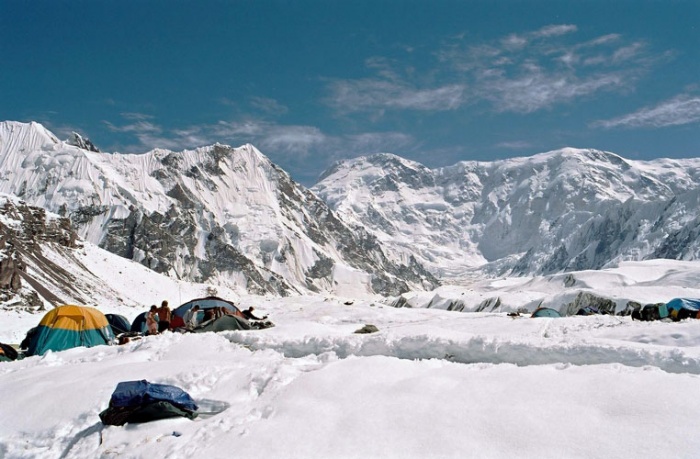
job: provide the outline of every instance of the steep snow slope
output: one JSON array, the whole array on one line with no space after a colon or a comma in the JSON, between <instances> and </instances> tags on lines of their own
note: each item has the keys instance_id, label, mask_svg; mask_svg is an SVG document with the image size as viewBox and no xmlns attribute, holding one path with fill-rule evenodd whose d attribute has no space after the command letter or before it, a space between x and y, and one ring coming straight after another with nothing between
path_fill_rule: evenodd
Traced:
<instances>
[{"instance_id":1,"label":"steep snow slope","mask_svg":"<svg viewBox=\"0 0 700 459\"><path fill-rule=\"evenodd\" d=\"M364 225L391 249L390 255L401 260L411 254L440 276L464 276L471 272L528 274L602 268L622 261L662 257L691 260L700 257L697 204L700 185L700 159L682 160L630 161L608 152L567 148L529 157L487 162L462 162L453 166L432 170L418 163L389 154L362 157L339 163L325 173L313 190L330 204L345 220Z\"/></svg>"},{"instance_id":2,"label":"steep snow slope","mask_svg":"<svg viewBox=\"0 0 700 459\"><path fill-rule=\"evenodd\" d=\"M397 294L413 288L433 288L437 282L411 259L401 265L388 261L375 239L360 229L350 228L338 219L323 201L296 183L251 145L235 148L217 145L179 152L156 150L141 155L109 154L88 151L57 140L39 124L0 122L0 192L16 195L29 203L70 218L83 238L121 256L135 260L156 271L180 278L198 281L212 280L253 293L289 294L293 292L350 289L355 293Z\"/></svg>"}]
</instances>

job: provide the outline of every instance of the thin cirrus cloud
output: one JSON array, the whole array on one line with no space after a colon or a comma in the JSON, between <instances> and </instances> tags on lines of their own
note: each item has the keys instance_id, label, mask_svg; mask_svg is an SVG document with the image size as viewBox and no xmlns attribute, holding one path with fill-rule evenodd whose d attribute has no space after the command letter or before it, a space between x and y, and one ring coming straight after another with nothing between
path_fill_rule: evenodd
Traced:
<instances>
[{"instance_id":1,"label":"thin cirrus cloud","mask_svg":"<svg viewBox=\"0 0 700 459\"><path fill-rule=\"evenodd\" d=\"M643 108L630 114L607 120L599 120L592 124L595 127L612 128L616 127L639 128L645 128L649 127L654 128L691 124L700 122L700 97L691 95L683 94L653 106Z\"/></svg>"},{"instance_id":2,"label":"thin cirrus cloud","mask_svg":"<svg viewBox=\"0 0 700 459\"><path fill-rule=\"evenodd\" d=\"M265 113L272 115L281 115L285 114L290 110L286 106L280 103L276 100L271 98L259 97L250 97L250 103L252 107Z\"/></svg>"},{"instance_id":3,"label":"thin cirrus cloud","mask_svg":"<svg viewBox=\"0 0 700 459\"><path fill-rule=\"evenodd\" d=\"M486 103L494 112L530 113L608 92L624 93L633 90L638 80L647 73L658 59L644 42L627 40L619 34L610 33L591 38L575 40L580 28L572 24L554 24L533 31L517 34L510 34L488 41L474 42L461 35L448 41L432 54L434 61L428 68L408 67L397 58L372 57L366 61L367 71L373 74L365 78L332 80L327 83L328 98L324 101L340 114L373 111L381 115L387 110L409 110L436 111L455 110L467 104ZM418 78L431 75L431 85L419 84ZM398 71L402 66L416 70L409 73Z\"/></svg>"},{"instance_id":4,"label":"thin cirrus cloud","mask_svg":"<svg viewBox=\"0 0 700 459\"><path fill-rule=\"evenodd\" d=\"M325 133L315 126L289 125L278 124L266 121L254 120L239 122L219 122L213 130L219 138L235 139L250 142L261 148L263 152L291 154L301 158L313 153L316 158L330 161L349 156L406 147L415 144L415 139L410 135L398 132L368 132L355 134L331 135Z\"/></svg>"},{"instance_id":5,"label":"thin cirrus cloud","mask_svg":"<svg viewBox=\"0 0 700 459\"><path fill-rule=\"evenodd\" d=\"M463 102L465 86L461 84L454 84L422 89L403 81L375 78L356 80L337 80L330 83L328 89L331 94L328 100L329 105L341 112L350 112L367 111L381 109L405 109L427 111L434 111L451 110L460 106Z\"/></svg>"},{"instance_id":6,"label":"thin cirrus cloud","mask_svg":"<svg viewBox=\"0 0 700 459\"><path fill-rule=\"evenodd\" d=\"M534 147L530 142L524 141L505 141L494 145L498 148L513 150L520 150Z\"/></svg>"},{"instance_id":7,"label":"thin cirrus cloud","mask_svg":"<svg viewBox=\"0 0 700 459\"><path fill-rule=\"evenodd\" d=\"M465 43L463 35L447 43L435 54L440 65L453 70L470 89L468 97L471 101L486 101L497 112L529 113L605 92L615 91L623 92L632 90L638 79L649 71L656 60L644 42L626 40L619 34L611 33L591 39L575 40L578 29L576 25L551 25L528 33L508 35L500 39L478 43Z\"/></svg>"},{"instance_id":8,"label":"thin cirrus cloud","mask_svg":"<svg viewBox=\"0 0 700 459\"><path fill-rule=\"evenodd\" d=\"M344 157L390 150L416 145L415 139L410 135L398 132L370 132L340 135L330 135L315 126L279 124L265 120L251 119L239 121L222 121L212 124L206 124L177 129L166 129L152 121L134 121L134 117L125 117L129 122L120 126L104 120L104 124L112 131L123 133L136 139L136 143L120 148L124 151L139 153L155 148L163 148L177 150L184 148L193 148L218 142L236 146L246 143L252 143L266 154L277 155L283 154L298 159L302 159L312 154L322 163L327 163Z\"/></svg>"},{"instance_id":9,"label":"thin cirrus cloud","mask_svg":"<svg viewBox=\"0 0 700 459\"><path fill-rule=\"evenodd\" d=\"M299 125L282 125L266 121L255 120L229 122L221 121L215 125L199 127L204 131L208 132L210 136L222 139L238 140L238 142L244 142L253 143L263 149L271 148L282 152L305 156L315 147L326 142L328 137L318 127Z\"/></svg>"},{"instance_id":10,"label":"thin cirrus cloud","mask_svg":"<svg viewBox=\"0 0 700 459\"><path fill-rule=\"evenodd\" d=\"M479 86L483 92L482 97L491 102L496 111L505 112L529 113L564 102L569 101L603 90L609 90L626 86L627 82L622 74L610 74L594 75L583 79L571 74L559 74L533 69L526 74L516 77L510 77L497 76L484 79Z\"/></svg>"},{"instance_id":11,"label":"thin cirrus cloud","mask_svg":"<svg viewBox=\"0 0 700 459\"><path fill-rule=\"evenodd\" d=\"M130 152L141 152L142 148L152 149L156 148L173 149L178 147L185 136L179 135L174 136L168 135L164 135L164 129L160 126L151 121L153 116L134 113L122 113L121 116L128 122L124 124L116 124L110 121L104 120L102 122L108 130L117 133L125 134L135 137L138 143L134 144L114 146L115 149Z\"/></svg>"}]
</instances>

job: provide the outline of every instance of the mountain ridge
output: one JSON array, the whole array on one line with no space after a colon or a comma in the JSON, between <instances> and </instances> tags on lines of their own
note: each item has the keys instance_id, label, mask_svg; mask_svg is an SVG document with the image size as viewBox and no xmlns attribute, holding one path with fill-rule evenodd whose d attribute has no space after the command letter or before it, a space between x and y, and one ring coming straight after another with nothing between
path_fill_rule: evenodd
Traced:
<instances>
[{"instance_id":1,"label":"mountain ridge","mask_svg":"<svg viewBox=\"0 0 700 459\"><path fill-rule=\"evenodd\" d=\"M697 211L700 186L700 159L635 161L607 151L569 147L529 156L491 161L465 161L434 169L392 153L377 153L335 163L310 190L300 186L249 143L237 148L219 144L178 152L158 148L140 155L109 154L89 151L61 141L39 124L0 123L0 134L19 130L27 147L0 138L1 192L13 194L71 219L85 239L158 271L193 281L213 279L259 293L289 294L307 291L351 290L359 283L365 293L399 294L411 289L432 289L439 283L433 276L457 280L461 277L543 274L610 267L618 263L659 257L687 260L700 259L700 218Z\"/></svg>"},{"instance_id":2,"label":"mountain ridge","mask_svg":"<svg viewBox=\"0 0 700 459\"><path fill-rule=\"evenodd\" d=\"M397 161L395 157L383 155L360 157L336 163L312 189L347 221L364 226L386 244L389 255L401 259L410 253L433 272L445 277L459 276L472 272L482 275L541 274L570 270L603 268L624 260L648 259L663 253L684 259L697 259L699 251L692 223L677 229L677 223L694 219L684 214L696 200L693 195L700 186L700 159L639 161L628 160L614 153L591 149L564 148L531 156L493 161L462 161L451 166L430 169L414 161ZM667 215L660 221L657 213L664 208ZM669 248L669 238L677 241Z\"/></svg>"},{"instance_id":3,"label":"mountain ridge","mask_svg":"<svg viewBox=\"0 0 700 459\"><path fill-rule=\"evenodd\" d=\"M413 288L433 288L438 282L416 263L395 264L388 260L370 235L360 228L350 228L338 219L325 203L293 180L252 145L235 148L220 144L176 152L157 148L141 155L93 152L59 141L40 125L6 122L0 126L0 166L3 170L0 191L71 219L81 237L112 252L139 262L150 268L177 278L200 282L211 280L252 293L286 295L309 291L352 291L358 294L398 294ZM25 143L17 142L17 130Z\"/></svg>"}]
</instances>

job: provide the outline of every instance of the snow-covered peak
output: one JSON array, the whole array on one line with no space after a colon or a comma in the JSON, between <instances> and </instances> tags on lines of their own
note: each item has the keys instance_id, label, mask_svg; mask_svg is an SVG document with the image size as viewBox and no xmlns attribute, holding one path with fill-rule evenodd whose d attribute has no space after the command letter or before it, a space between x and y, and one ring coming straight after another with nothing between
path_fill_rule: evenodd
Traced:
<instances>
[{"instance_id":1,"label":"snow-covered peak","mask_svg":"<svg viewBox=\"0 0 700 459\"><path fill-rule=\"evenodd\" d=\"M16 152L23 153L38 150L53 148L61 143L56 136L40 124L35 122L25 123L13 121L2 121L0 124L0 155L4 156L11 153Z\"/></svg>"},{"instance_id":2,"label":"snow-covered peak","mask_svg":"<svg viewBox=\"0 0 700 459\"><path fill-rule=\"evenodd\" d=\"M415 286L431 288L436 285L436 280L410 259L402 267L387 260L376 241L361 229L352 229L338 219L323 201L294 181L250 143L237 148L219 144L178 152L158 148L143 154L103 154L58 141L48 149L45 145L14 141L10 129L8 147L0 157L0 191L18 196L32 204L69 217L83 238L122 256L138 261L157 271L181 278L202 281L210 279L248 292L287 294L304 290L321 291L352 290L359 294L397 294L408 289L408 277Z\"/></svg>"},{"instance_id":3,"label":"snow-covered peak","mask_svg":"<svg viewBox=\"0 0 700 459\"><path fill-rule=\"evenodd\" d=\"M313 189L347 220L368 228L391 249L390 254L401 259L412 253L435 273L460 276L476 268L498 273L514 270L521 273L596 268L625 259L634 260L663 255L691 259L700 257L700 245L694 242L697 231L690 228L698 214L693 208L700 185L700 159L640 161L627 160L614 153L591 149L564 148L531 156L491 161L467 161L432 170L418 163L401 161L390 155L359 158L335 165ZM669 215L658 215L665 208Z\"/></svg>"}]
</instances>

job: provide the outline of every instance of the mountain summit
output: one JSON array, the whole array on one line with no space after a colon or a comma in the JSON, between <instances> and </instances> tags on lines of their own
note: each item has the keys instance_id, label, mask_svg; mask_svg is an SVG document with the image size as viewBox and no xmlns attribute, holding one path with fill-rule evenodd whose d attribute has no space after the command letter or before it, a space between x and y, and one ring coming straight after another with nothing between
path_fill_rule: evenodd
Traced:
<instances>
[{"instance_id":1,"label":"mountain summit","mask_svg":"<svg viewBox=\"0 0 700 459\"><path fill-rule=\"evenodd\" d=\"M135 260L158 272L182 279L222 284L252 293L285 295L296 292L323 291L344 294L399 294L413 288L433 288L438 282L413 259L401 264L389 261L374 237L360 228L352 228L342 222L324 202L298 184L251 145L235 148L220 144L179 152L157 149L141 155L97 153L60 140L37 123L2 122L0 126L0 192L14 195L29 203L69 218L81 237L123 257Z\"/></svg>"},{"instance_id":2,"label":"mountain summit","mask_svg":"<svg viewBox=\"0 0 700 459\"><path fill-rule=\"evenodd\" d=\"M562 271L604 268L622 261L655 258L700 259L700 218L698 196L700 189L700 159L679 160L631 161L609 152L587 149L566 148L525 158L515 158L490 162L461 162L449 167L430 169L418 163L388 154L372 155L339 162L326 172L312 189L332 206L345 221L364 226L384 244L390 257L401 261L412 255L433 272L444 277L458 277L474 271L492 275L517 274L544 274Z\"/></svg>"}]
</instances>

